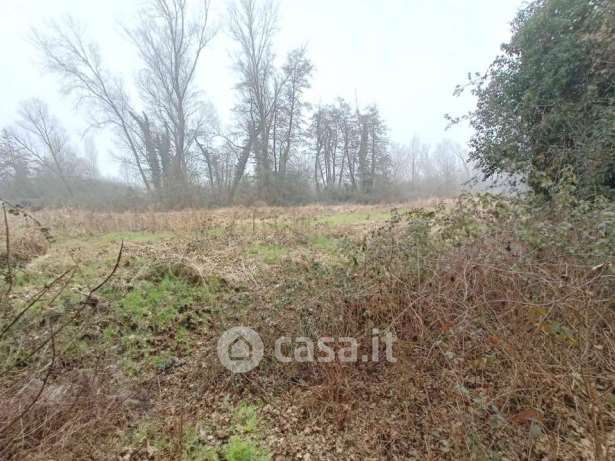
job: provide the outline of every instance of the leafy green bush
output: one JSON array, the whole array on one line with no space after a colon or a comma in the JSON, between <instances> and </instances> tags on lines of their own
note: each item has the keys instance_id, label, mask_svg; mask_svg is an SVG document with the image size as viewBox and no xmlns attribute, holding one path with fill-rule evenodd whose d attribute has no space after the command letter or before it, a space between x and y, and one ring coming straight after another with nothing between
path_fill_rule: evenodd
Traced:
<instances>
[{"instance_id":1,"label":"leafy green bush","mask_svg":"<svg viewBox=\"0 0 615 461\"><path fill-rule=\"evenodd\" d=\"M479 104L469 118L476 132L471 142L471 157L476 160L487 177L503 173L524 176L535 191L546 192L545 181L559 182L565 167L571 167L578 178L577 194L588 197L600 194L615 197L615 135L612 122L615 116L615 65L611 58L615 50L615 8L611 0L535 0L520 10L513 24L513 36L482 78L471 82Z\"/></svg>"}]
</instances>

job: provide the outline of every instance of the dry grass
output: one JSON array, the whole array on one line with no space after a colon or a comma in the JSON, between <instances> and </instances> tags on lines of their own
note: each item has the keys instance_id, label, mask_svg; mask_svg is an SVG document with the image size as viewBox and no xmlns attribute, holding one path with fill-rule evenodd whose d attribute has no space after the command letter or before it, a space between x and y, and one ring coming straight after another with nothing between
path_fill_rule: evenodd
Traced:
<instances>
[{"instance_id":1,"label":"dry grass","mask_svg":"<svg viewBox=\"0 0 615 461\"><path fill-rule=\"evenodd\" d=\"M65 385L71 396L83 396L74 414L56 410L46 396L11 437L12 457L89 457L108 459L103 453L129 453L128 459L184 459L188 429L204 425L208 435L189 443L221 447L229 431L229 412L243 401L262 402L265 432L255 436L275 454L287 459L354 459L611 459L615 449L615 278L612 251L600 227L608 215L569 216L569 224L502 203L464 201L432 212L388 213L393 206L268 208L153 213L91 214L69 210L37 213L39 221L49 220L60 241L46 255L23 268L24 274L58 273L78 263L77 282L102 279L112 263L120 239L127 240L122 265L94 309L70 332L85 349L64 357L49 381L53 389ZM260 332L269 351L278 336L352 336L360 339L360 355L370 352L372 328L395 333L394 363L281 364L266 356L260 367L246 375L232 376L218 364L214 345L221 331L239 324L250 325ZM157 312L124 315L119 307L129 299L159 299L163 286L178 287L175 296L184 300L169 324L153 324ZM114 396L128 389L148 389L148 407L135 413L118 404ZM5 415L12 414L26 401L22 378L3 395ZM97 386L80 384L81 371L103 361ZM174 358L170 365L151 367L144 357L151 348L162 358L171 350ZM21 344L27 346L46 330L45 323L25 331ZM160 423L134 441L127 436L151 419ZM117 341L143 335L137 349L119 349ZM119 365L129 358L139 368L131 379ZM101 331L111 326L120 330L115 340L106 343ZM33 288L28 284L15 287L15 300ZM110 424L118 424L120 437L113 437ZM86 440L101 439L95 448ZM402 211L416 206L401 204Z\"/></svg>"},{"instance_id":2,"label":"dry grass","mask_svg":"<svg viewBox=\"0 0 615 461\"><path fill-rule=\"evenodd\" d=\"M548 456L554 459L588 457L600 460L610 459L615 448L615 410L613 403L615 356L614 312L615 276L609 268L613 255L603 254L597 260L582 253L570 257L559 252L556 242L546 241L539 254L507 227L505 215L494 223L494 232L483 231L476 239L466 234L462 243L451 246L420 232L411 219L407 225L393 226L374 236L351 280L364 291L340 293L320 304L338 307L321 311L325 329L343 325L342 333L357 337L370 327L391 328L399 339L399 362L383 370L352 370L349 379L337 377L329 385L338 390L340 379L346 384L347 403L355 402L364 385L354 388L355 383L371 381L375 389L367 386L365 399L382 404L381 393L390 395L387 425L382 418L364 427L372 435L381 431L386 444L375 443L384 457L401 456L422 444L421 456L443 457L463 453L463 457L492 459L502 455L524 459ZM569 233L569 245L592 246L596 240L575 242ZM475 213L462 210L460 223ZM418 420L426 425L417 431Z\"/></svg>"},{"instance_id":3,"label":"dry grass","mask_svg":"<svg viewBox=\"0 0 615 461\"><path fill-rule=\"evenodd\" d=\"M35 222L26 215L18 215L7 213L5 216L9 231L9 243L11 254L11 259L14 263L21 264L26 263L39 256L45 254L49 247L51 237L47 232L47 227L42 233L40 223ZM0 217L3 222L0 226L0 240L2 243L0 246L0 260L4 265L7 262L6 231L7 226L4 225L3 216Z\"/></svg>"},{"instance_id":4,"label":"dry grass","mask_svg":"<svg viewBox=\"0 0 615 461\"><path fill-rule=\"evenodd\" d=\"M257 394L292 395L288 400L303 409L306 418L295 426L296 431L315 426L335 427L338 434L350 435L360 451L382 459L544 459L611 459L615 449L615 331L615 275L613 271L613 251L597 254L591 249L605 240L596 215L575 226L563 226L565 236L545 231L546 240L538 248L514 229L521 219L514 213L488 217L471 203L462 202L457 210L440 219L425 218L422 213L404 216L377 230L351 254L354 264L325 268L303 260L285 268L286 286L270 295L270 302L287 298L287 304L262 316L252 316L248 322L264 333L267 351L279 336L348 337L361 338L359 356L371 353L372 328L396 333L396 363L318 364L281 364L273 362L256 370L249 378ZM536 231L546 225L537 216L529 217L527 231ZM569 251L561 250L562 237ZM486 226L477 231L474 224Z\"/></svg>"},{"instance_id":5,"label":"dry grass","mask_svg":"<svg viewBox=\"0 0 615 461\"><path fill-rule=\"evenodd\" d=\"M335 292L335 298L320 300L317 305L333 305L338 309L322 311L314 324L321 326L316 332L344 336L364 336L372 326L391 327L398 339L396 364L352 367L310 367L302 372L302 379L317 387L314 398L329 408L332 418L339 418L339 409L347 405L354 409L343 422L343 427L361 425L371 448L386 458L401 458L414 449L422 457L458 456L490 459L502 455L522 459L551 456L555 459L585 457L607 460L615 447L615 410L612 406L615 347L613 296L613 276L587 266L575 267L547 264L512 269L519 259L503 255L500 260L476 254L476 249L465 248L440 259L426 261L430 268L422 281L393 270L374 283L373 277L356 273L356 287L367 287L358 297ZM371 418L357 419L373 407ZM362 349L369 351L368 335Z\"/></svg>"},{"instance_id":6,"label":"dry grass","mask_svg":"<svg viewBox=\"0 0 615 461\"><path fill-rule=\"evenodd\" d=\"M202 231L219 226L228 227L239 225L251 228L254 220L256 226L260 223L273 222L277 220L281 222L297 222L345 213L363 215L387 213L391 208L426 207L442 202L442 200L430 199L409 203L378 205L342 205L332 206L310 205L299 207L236 207L216 209L193 209L178 211L127 212L117 213L91 212L75 209L42 210L35 213L37 218L52 228L58 235L94 235L115 232L141 232L145 231L154 233L167 232L183 235Z\"/></svg>"},{"instance_id":7,"label":"dry grass","mask_svg":"<svg viewBox=\"0 0 615 461\"><path fill-rule=\"evenodd\" d=\"M110 387L111 377L103 370L68 370L65 376L58 376L53 379L54 384L50 384L27 373L21 373L20 377L13 376L9 381L4 376L3 383L12 382L12 386L2 389L0 397L3 404L0 410L0 427L4 428L13 421L16 415L24 414L3 433L0 439L3 443L0 453L1 459L25 459L40 460L53 458L61 453L64 459L88 459L94 458L105 459L108 455L99 444L100 438L112 435L116 427L125 423L128 415L121 403ZM55 373L62 373L61 367L56 367ZM35 403L30 410L25 411L34 401Z\"/></svg>"}]
</instances>

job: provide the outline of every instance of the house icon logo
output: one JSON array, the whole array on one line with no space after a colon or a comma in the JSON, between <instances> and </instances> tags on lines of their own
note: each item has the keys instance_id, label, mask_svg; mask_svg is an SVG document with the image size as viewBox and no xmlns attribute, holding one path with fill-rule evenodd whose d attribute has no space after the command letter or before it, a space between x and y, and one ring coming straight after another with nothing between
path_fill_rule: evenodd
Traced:
<instances>
[{"instance_id":1,"label":"house icon logo","mask_svg":"<svg viewBox=\"0 0 615 461\"><path fill-rule=\"evenodd\" d=\"M263 358L264 350L263 342L257 332L252 329L247 327L240 326L234 327L224 332L219 339L217 345L217 351L219 359L223 366L234 373L245 373L255 368Z\"/></svg>"}]
</instances>

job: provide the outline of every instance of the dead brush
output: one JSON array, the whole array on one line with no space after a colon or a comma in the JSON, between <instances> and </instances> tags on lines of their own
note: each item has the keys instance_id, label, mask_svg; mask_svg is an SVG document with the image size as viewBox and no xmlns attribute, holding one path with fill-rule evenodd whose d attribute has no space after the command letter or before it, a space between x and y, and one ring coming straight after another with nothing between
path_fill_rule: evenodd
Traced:
<instances>
[{"instance_id":1,"label":"dead brush","mask_svg":"<svg viewBox=\"0 0 615 461\"><path fill-rule=\"evenodd\" d=\"M14 239L12 247L12 256L16 262L26 263L39 256L43 255L48 251L49 243L37 230L31 229L27 229ZM5 253L0 255L0 259L7 256Z\"/></svg>"},{"instance_id":2,"label":"dead brush","mask_svg":"<svg viewBox=\"0 0 615 461\"><path fill-rule=\"evenodd\" d=\"M199 285L205 282L205 276L202 269L194 262L185 257L177 256L168 256L158 259L153 263L142 267L132 280L134 281L145 280L156 281L160 281L166 276L171 276L179 278L186 281L191 284Z\"/></svg>"},{"instance_id":3,"label":"dead brush","mask_svg":"<svg viewBox=\"0 0 615 461\"><path fill-rule=\"evenodd\" d=\"M575 459L579 457L608 460L615 451L615 409L613 405L615 358L615 276L610 268L615 251L605 241L596 216L568 216L576 225L562 227L541 215L496 199L480 198L485 204L464 204L457 208L435 212L418 211L395 217L351 253L349 266L324 274L305 275L306 292L295 300L297 316L286 316L280 328L287 335L358 337L361 351L369 350L372 328L396 333L395 363L360 363L335 367L322 363L276 369L290 384L299 378L307 390L305 399L312 415L337 424L335 407L353 421L346 426L370 434L369 446L388 458L404 458L412 446L419 458L491 458L504 455L514 459ZM596 244L608 250L596 254ZM563 252L561 238L570 243Z\"/></svg>"},{"instance_id":4,"label":"dead brush","mask_svg":"<svg viewBox=\"0 0 615 461\"><path fill-rule=\"evenodd\" d=\"M5 428L0 435L0 458L5 459L47 459L59 456L64 458L79 459L94 457L105 458L104 449L97 439L100 434L112 432L127 416L118 401L112 397L112 377L103 368L79 374L70 373L66 376L52 376L53 384L33 377L30 371L23 372L9 380L11 384L3 388L0 399L3 403L0 412L0 427ZM17 423L9 425L16 415L21 415ZM53 371L59 374L60 370Z\"/></svg>"},{"instance_id":5,"label":"dead brush","mask_svg":"<svg viewBox=\"0 0 615 461\"><path fill-rule=\"evenodd\" d=\"M239 206L217 209L189 209L177 211L111 212L80 210L68 208L58 209L43 209L34 213L39 220L45 223L61 236L97 235L114 232L171 232L182 235L194 234L216 227L225 228L228 233L239 230L254 231L263 223L266 227L275 222L279 217L291 214L295 221L309 221L318 216L340 212L354 211L363 213L387 211L393 207L401 208L431 206L442 201L434 199L397 204L377 205L339 205L335 206L309 205L291 208L263 206L253 207L243 207Z\"/></svg>"},{"instance_id":6,"label":"dead brush","mask_svg":"<svg viewBox=\"0 0 615 461\"><path fill-rule=\"evenodd\" d=\"M0 350L2 354L0 386L0 458L5 459L43 459L56 456L79 458L92 455L95 435L112 429L117 419L118 402L111 397L108 391L111 377L108 371L63 370L63 356L72 340L68 327L75 324L86 310L97 305L95 293L107 283L118 269L122 254L123 244L120 248L115 265L106 278L92 288L74 308L63 315L42 319L35 314L37 310L51 311L61 295L67 288L77 268L73 267L46 284L33 294L21 300L11 295L14 280L12 269L16 259L12 244L10 225L4 206L5 252L8 270L5 278L7 287L2 294L2 311L0 329ZM33 218L45 240L50 240L48 232ZM16 215L23 214L17 209Z\"/></svg>"},{"instance_id":7,"label":"dead brush","mask_svg":"<svg viewBox=\"0 0 615 461\"><path fill-rule=\"evenodd\" d=\"M29 213L21 208L12 205L0 199L2 203L2 210L4 225L0 227L0 239L4 244L0 250L0 260L10 266L10 264L23 264L28 262L36 257L46 253L49 245L53 239L48 227L44 226L35 218Z\"/></svg>"}]
</instances>

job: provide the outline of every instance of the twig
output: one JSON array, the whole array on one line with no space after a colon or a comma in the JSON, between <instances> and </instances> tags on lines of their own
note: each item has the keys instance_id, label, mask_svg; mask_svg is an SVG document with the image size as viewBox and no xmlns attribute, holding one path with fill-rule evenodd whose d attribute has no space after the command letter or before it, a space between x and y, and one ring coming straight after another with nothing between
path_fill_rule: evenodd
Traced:
<instances>
[{"instance_id":1,"label":"twig","mask_svg":"<svg viewBox=\"0 0 615 461\"><path fill-rule=\"evenodd\" d=\"M3 206L8 205L10 209L15 211L15 212L19 213L33 221L40 229L47 229L43 224L30 213L25 211L23 207L15 205L8 201L0 197L0 202L2 202ZM44 235L45 233L45 237L48 238L46 231L42 231Z\"/></svg>"},{"instance_id":2,"label":"twig","mask_svg":"<svg viewBox=\"0 0 615 461\"><path fill-rule=\"evenodd\" d=\"M0 339L7 333L9 329L13 327L27 311L33 307L51 288L69 273L75 269L71 268L66 271L47 285L36 294L24 308L21 312L14 317L12 321L5 326L0 333Z\"/></svg>"},{"instance_id":3,"label":"twig","mask_svg":"<svg viewBox=\"0 0 615 461\"><path fill-rule=\"evenodd\" d=\"M113 276L119 267L124 247L124 241L122 240L119 252L114 266L112 270L106 278L94 288L90 290L89 294L86 297L80 304L80 308L67 320L64 322L55 330L54 335L61 331L69 324L78 318L84 307L91 304L93 294L105 285ZM28 360L42 349L49 341L49 339L47 339L34 349L31 353L26 356L24 360Z\"/></svg>"},{"instance_id":4,"label":"twig","mask_svg":"<svg viewBox=\"0 0 615 461\"><path fill-rule=\"evenodd\" d=\"M122 240L116 261L114 266L112 270L108 275L101 283L91 290L85 301L89 301L89 299L92 295L106 284L113 276L117 270L119 266L121 259L124 247L124 241Z\"/></svg>"},{"instance_id":5,"label":"twig","mask_svg":"<svg viewBox=\"0 0 615 461\"><path fill-rule=\"evenodd\" d=\"M8 286L4 296L7 299L13 288L13 278L11 262L10 239L10 233L6 208L6 205L3 201L2 207L5 229L6 254L7 264L7 268L6 279Z\"/></svg>"},{"instance_id":6,"label":"twig","mask_svg":"<svg viewBox=\"0 0 615 461\"><path fill-rule=\"evenodd\" d=\"M0 430L0 435L5 433L10 427L18 421L29 412L36 403L40 398L47 384L51 374L56 359L55 338L55 334L52 328L50 328L50 336L49 340L51 343L52 357L45 376L43 380L42 384L37 394L34 398L26 407L21 413L14 418L6 425Z\"/></svg>"}]
</instances>

